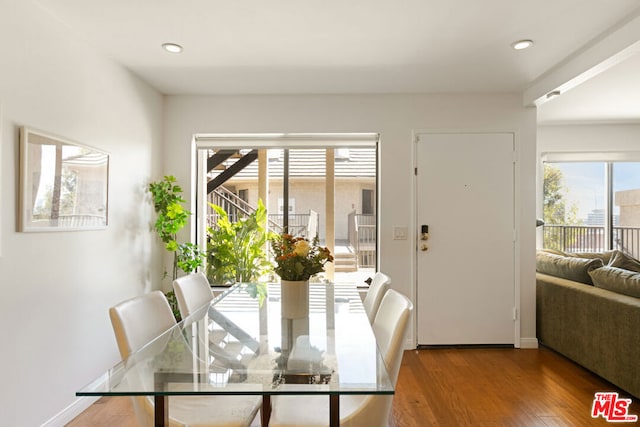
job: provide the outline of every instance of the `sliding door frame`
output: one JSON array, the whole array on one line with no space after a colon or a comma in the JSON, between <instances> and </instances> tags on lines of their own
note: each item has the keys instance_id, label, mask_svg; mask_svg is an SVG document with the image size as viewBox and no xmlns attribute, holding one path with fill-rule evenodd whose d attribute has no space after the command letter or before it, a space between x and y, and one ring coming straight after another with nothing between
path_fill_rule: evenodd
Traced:
<instances>
[{"instance_id":1,"label":"sliding door frame","mask_svg":"<svg viewBox=\"0 0 640 427\"><path fill-rule=\"evenodd\" d=\"M380 133L244 133L240 134L223 133L219 134L195 134L192 141L191 166L191 211L196 213L196 220L191 222L191 232L192 240L202 247L206 247L206 203L202 203L199 199L204 191L202 187L204 181L201 175L206 163L206 159L198 153L206 149L259 149L258 161L266 159L266 149L282 149L286 152L292 149L323 149L330 150L332 155L327 154L327 158L334 158L332 149L343 148L375 148L376 158L375 184L376 240L376 269L379 264L379 240L380 235L379 218L379 178L380 168L379 163ZM326 229L327 239L327 246L334 252L334 233ZM327 186L334 186L335 176L327 177ZM288 182L288 176L283 176L284 182ZM333 202L327 209L333 211ZM332 166L329 170L333 173L334 170Z\"/></svg>"}]
</instances>

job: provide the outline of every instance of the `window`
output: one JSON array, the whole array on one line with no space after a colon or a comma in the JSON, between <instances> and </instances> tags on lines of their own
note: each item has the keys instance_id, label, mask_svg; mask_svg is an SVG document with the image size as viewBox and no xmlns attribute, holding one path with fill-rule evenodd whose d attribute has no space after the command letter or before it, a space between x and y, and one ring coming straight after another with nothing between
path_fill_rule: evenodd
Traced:
<instances>
[{"instance_id":1,"label":"window","mask_svg":"<svg viewBox=\"0 0 640 427\"><path fill-rule=\"evenodd\" d=\"M543 230L543 244L545 248L555 249L567 252L579 252L602 251L612 249L621 250L637 258L640 256L640 162L606 161L546 161L544 165L543 204L544 223Z\"/></svg>"},{"instance_id":2,"label":"window","mask_svg":"<svg viewBox=\"0 0 640 427\"><path fill-rule=\"evenodd\" d=\"M375 201L374 190L368 189L362 189L362 214L369 215L374 215Z\"/></svg>"},{"instance_id":3,"label":"window","mask_svg":"<svg viewBox=\"0 0 640 427\"><path fill-rule=\"evenodd\" d=\"M377 183L377 134L357 134L315 135L220 135L196 137L197 187L197 200L208 203L197 203L196 212L199 241L203 248L206 244L206 228L215 225L215 212L208 207L209 203L222 207L233 221L253 211L260 199L267 208L270 230L277 232L285 231L312 239L317 235L322 245L328 246L337 258L327 276L335 281L359 282L373 275L377 264L377 228L375 190ZM368 213L356 212L357 208L366 208ZM368 188L365 202L363 188Z\"/></svg>"}]
</instances>

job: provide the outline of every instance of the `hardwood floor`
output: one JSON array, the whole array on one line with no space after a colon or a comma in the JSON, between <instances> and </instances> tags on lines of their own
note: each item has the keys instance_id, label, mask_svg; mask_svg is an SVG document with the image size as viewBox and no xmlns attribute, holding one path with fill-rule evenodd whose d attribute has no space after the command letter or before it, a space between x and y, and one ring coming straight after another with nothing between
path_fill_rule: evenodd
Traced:
<instances>
[{"instance_id":1,"label":"hardwood floor","mask_svg":"<svg viewBox=\"0 0 640 427\"><path fill-rule=\"evenodd\" d=\"M455 426L570 426L609 425L603 418L591 419L591 410L595 391L618 391L621 397L634 399L628 413L640 415L640 402L602 379L547 348L529 349L467 348L463 349L444 348L405 351L393 405L389 427ZM103 398L70 423L68 427L135 426L136 422L129 397ZM252 426L260 426L256 419Z\"/></svg>"},{"instance_id":2,"label":"hardwood floor","mask_svg":"<svg viewBox=\"0 0 640 427\"><path fill-rule=\"evenodd\" d=\"M399 376L390 425L396 427L433 426L569 426L608 425L605 419L591 419L591 410L595 391L619 391L622 397L630 397L602 379L549 349L533 349L432 349L405 352ZM640 405L634 398L629 413L640 415Z\"/></svg>"}]
</instances>

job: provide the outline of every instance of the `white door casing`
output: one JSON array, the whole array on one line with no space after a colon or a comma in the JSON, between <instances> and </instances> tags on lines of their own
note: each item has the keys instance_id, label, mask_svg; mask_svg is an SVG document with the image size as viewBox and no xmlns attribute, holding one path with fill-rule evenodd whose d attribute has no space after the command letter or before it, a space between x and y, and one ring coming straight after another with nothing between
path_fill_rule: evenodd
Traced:
<instances>
[{"instance_id":1,"label":"white door casing","mask_svg":"<svg viewBox=\"0 0 640 427\"><path fill-rule=\"evenodd\" d=\"M427 241L417 240L416 283L417 345L516 344L515 217L514 213L515 151L514 135L510 133L422 133L416 140L416 227L419 234L422 225L428 225L429 236ZM424 243L429 248L425 251L421 250Z\"/></svg>"}]
</instances>

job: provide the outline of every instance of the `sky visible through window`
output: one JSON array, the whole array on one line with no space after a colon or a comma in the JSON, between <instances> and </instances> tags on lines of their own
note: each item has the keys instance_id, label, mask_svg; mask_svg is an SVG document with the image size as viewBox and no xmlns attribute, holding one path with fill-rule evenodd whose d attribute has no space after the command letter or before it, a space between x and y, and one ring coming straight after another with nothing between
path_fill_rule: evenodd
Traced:
<instances>
[{"instance_id":1,"label":"sky visible through window","mask_svg":"<svg viewBox=\"0 0 640 427\"><path fill-rule=\"evenodd\" d=\"M586 223L591 213L592 218L598 210L604 209L605 197L605 162L587 162L579 163L552 163L551 165L561 170L563 174L565 191L565 196L569 206L575 205L577 209L577 218L582 220ZM613 192L636 189L640 189L640 162L616 162L613 169ZM619 208L614 205L614 216L619 212Z\"/></svg>"}]
</instances>

